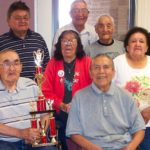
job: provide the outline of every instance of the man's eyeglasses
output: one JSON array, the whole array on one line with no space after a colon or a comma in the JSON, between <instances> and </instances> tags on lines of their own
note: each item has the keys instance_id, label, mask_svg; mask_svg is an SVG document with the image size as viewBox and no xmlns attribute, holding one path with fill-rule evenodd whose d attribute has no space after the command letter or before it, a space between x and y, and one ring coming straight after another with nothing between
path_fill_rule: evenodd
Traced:
<instances>
[{"instance_id":1,"label":"man's eyeglasses","mask_svg":"<svg viewBox=\"0 0 150 150\"><path fill-rule=\"evenodd\" d=\"M29 20L29 16L13 16L13 18L17 21L22 21L20 20L28 21Z\"/></svg>"},{"instance_id":2,"label":"man's eyeglasses","mask_svg":"<svg viewBox=\"0 0 150 150\"><path fill-rule=\"evenodd\" d=\"M74 44L77 40L78 39L69 39L71 40L65 39L63 39L61 40L64 45L70 45Z\"/></svg>"},{"instance_id":3,"label":"man's eyeglasses","mask_svg":"<svg viewBox=\"0 0 150 150\"><path fill-rule=\"evenodd\" d=\"M72 9L71 12L75 14L80 14L78 13L87 14L89 13L88 9Z\"/></svg>"},{"instance_id":4,"label":"man's eyeglasses","mask_svg":"<svg viewBox=\"0 0 150 150\"><path fill-rule=\"evenodd\" d=\"M12 66L15 68L19 68L21 64L21 62L19 61L14 62L6 61L7 62L2 62L4 63L0 64L3 68L8 69Z\"/></svg>"}]
</instances>

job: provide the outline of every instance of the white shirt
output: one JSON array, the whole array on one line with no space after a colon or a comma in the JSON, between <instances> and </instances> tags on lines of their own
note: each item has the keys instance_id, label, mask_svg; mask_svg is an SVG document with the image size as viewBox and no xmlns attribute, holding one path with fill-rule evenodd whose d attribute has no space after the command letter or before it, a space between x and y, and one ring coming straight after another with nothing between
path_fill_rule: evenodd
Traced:
<instances>
[{"instance_id":1,"label":"white shirt","mask_svg":"<svg viewBox=\"0 0 150 150\"><path fill-rule=\"evenodd\" d=\"M115 70L116 72L115 76L114 81L117 85L124 88L131 93L137 103L138 106L140 110L141 111L150 106L150 56L147 56L147 61L148 59L146 66L143 68L138 69L134 68L131 67L128 63L126 59L126 55L124 54L119 56L114 59ZM150 122L146 125L149 126L150 126Z\"/></svg>"}]
</instances>

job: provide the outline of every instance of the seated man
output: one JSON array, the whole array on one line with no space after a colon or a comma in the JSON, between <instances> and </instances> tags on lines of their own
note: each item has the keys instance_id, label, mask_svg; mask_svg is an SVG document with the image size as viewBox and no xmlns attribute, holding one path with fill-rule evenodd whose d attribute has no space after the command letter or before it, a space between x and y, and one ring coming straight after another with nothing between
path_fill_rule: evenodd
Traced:
<instances>
[{"instance_id":1,"label":"seated man","mask_svg":"<svg viewBox=\"0 0 150 150\"><path fill-rule=\"evenodd\" d=\"M92 66L91 64L90 72L93 82L91 85L83 89L76 93L72 101L72 105L69 114L67 125L66 135L70 137L73 141L79 145L85 150L136 150L136 149L144 137L144 133L145 125L140 113L135 104L131 96L122 89L112 84L111 82L114 75L114 67L112 59L108 55L102 54L94 57L92 61Z\"/></svg>"},{"instance_id":2,"label":"seated man","mask_svg":"<svg viewBox=\"0 0 150 150\"><path fill-rule=\"evenodd\" d=\"M40 131L39 129L31 128L31 126L30 121L31 117L29 113L31 110L30 102L37 100L38 94L38 87L35 82L30 79L20 77L20 73L22 69L22 65L20 61L20 59L18 55L15 51L8 49L7 50L1 51L0 54L0 108L0 150L33 150L31 149L38 150L54 150L55 148L51 146L42 147L38 148L32 148L31 144L37 140L41 139L40 138ZM43 116L45 121L46 117Z\"/></svg>"}]
</instances>

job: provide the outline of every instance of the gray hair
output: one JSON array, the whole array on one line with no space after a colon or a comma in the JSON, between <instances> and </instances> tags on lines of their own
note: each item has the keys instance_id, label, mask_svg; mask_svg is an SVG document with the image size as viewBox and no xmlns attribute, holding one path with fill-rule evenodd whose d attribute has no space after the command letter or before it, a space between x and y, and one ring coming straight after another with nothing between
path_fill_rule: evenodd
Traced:
<instances>
[{"instance_id":1,"label":"gray hair","mask_svg":"<svg viewBox=\"0 0 150 150\"><path fill-rule=\"evenodd\" d=\"M71 5L71 9L70 9L71 11L76 3L81 3L81 2L85 4L87 7L87 4L85 0L77 0L73 1L73 3Z\"/></svg>"},{"instance_id":2,"label":"gray hair","mask_svg":"<svg viewBox=\"0 0 150 150\"><path fill-rule=\"evenodd\" d=\"M104 57L109 59L112 65L112 69L114 70L114 64L113 60L109 55L105 54L98 54L92 58L92 63L93 65L93 61L98 58L101 57L103 58ZM92 66L92 65L91 64L91 66Z\"/></svg>"},{"instance_id":3,"label":"gray hair","mask_svg":"<svg viewBox=\"0 0 150 150\"><path fill-rule=\"evenodd\" d=\"M98 17L95 27L96 26L99 24L99 20L102 18L106 17L110 19L112 23L113 26L115 26L115 22L113 17L111 15L105 14Z\"/></svg>"}]
</instances>

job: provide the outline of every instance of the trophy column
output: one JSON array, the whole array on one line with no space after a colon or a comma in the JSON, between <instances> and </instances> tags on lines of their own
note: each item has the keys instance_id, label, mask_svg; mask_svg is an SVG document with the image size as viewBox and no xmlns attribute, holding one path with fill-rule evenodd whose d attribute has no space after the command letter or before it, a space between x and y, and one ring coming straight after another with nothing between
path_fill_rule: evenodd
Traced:
<instances>
[{"instance_id":1,"label":"trophy column","mask_svg":"<svg viewBox=\"0 0 150 150\"><path fill-rule=\"evenodd\" d=\"M55 117L54 118L53 113L50 112L49 115L50 131L51 142L54 143L56 142L56 134L57 136L56 130ZM55 101L51 100L47 100L47 102L49 106L49 110L53 110L53 102Z\"/></svg>"}]
</instances>

